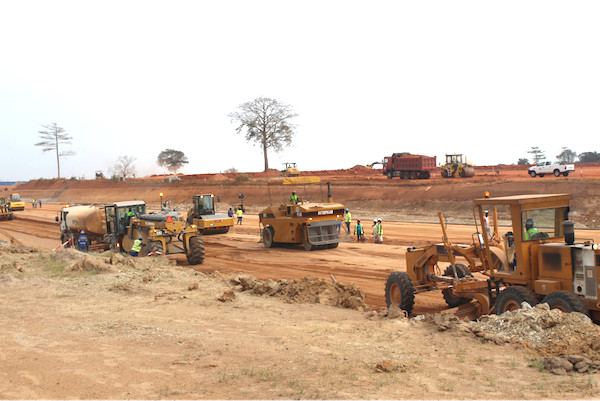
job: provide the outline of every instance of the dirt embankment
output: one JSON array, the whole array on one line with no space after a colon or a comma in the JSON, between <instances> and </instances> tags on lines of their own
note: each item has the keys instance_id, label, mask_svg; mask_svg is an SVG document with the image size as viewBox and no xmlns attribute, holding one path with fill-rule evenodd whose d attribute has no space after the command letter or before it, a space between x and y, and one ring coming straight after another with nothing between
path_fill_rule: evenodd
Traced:
<instances>
[{"instance_id":1,"label":"dirt embankment","mask_svg":"<svg viewBox=\"0 0 600 401\"><path fill-rule=\"evenodd\" d=\"M488 190L494 197L519 194L568 193L573 194L571 218L581 227L600 228L600 179L588 178L555 177L510 179L503 176L475 177L469 179L387 180L370 181L365 174L358 174L350 181L331 178L333 198L351 209L364 211L365 215L393 221L436 221L437 211L443 211L451 222L463 222L472 221L472 199L481 197ZM215 193L220 201L216 207L222 211L239 203L239 194L245 194L244 203L249 213L258 213L271 202L279 203L288 198L291 189L296 189L302 199L320 200L327 195L327 186L268 186L264 178L253 178L246 182L205 180L201 181L187 180L169 183L139 179L116 182L107 180L67 181L42 180L31 181L16 188L24 198L31 198L76 203L101 203L137 199L142 199L151 204L159 204L159 193L184 210L191 205L192 196L201 193ZM352 170L344 170L347 175ZM369 169L364 166L358 170Z\"/></svg>"}]
</instances>

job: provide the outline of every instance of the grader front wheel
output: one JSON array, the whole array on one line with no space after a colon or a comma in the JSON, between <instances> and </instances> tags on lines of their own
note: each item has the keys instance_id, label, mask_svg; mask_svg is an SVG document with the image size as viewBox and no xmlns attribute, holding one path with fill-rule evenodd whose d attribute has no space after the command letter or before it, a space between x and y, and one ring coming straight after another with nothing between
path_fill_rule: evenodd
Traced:
<instances>
[{"instance_id":1,"label":"grader front wheel","mask_svg":"<svg viewBox=\"0 0 600 401\"><path fill-rule=\"evenodd\" d=\"M392 305L396 306L406 311L410 315L414 306L415 294L415 290L411 280L405 272L394 272L388 276L385 289L385 295L388 308Z\"/></svg>"},{"instance_id":2,"label":"grader front wheel","mask_svg":"<svg viewBox=\"0 0 600 401\"><path fill-rule=\"evenodd\" d=\"M523 302L526 302L532 306L538 303L533 292L526 287L517 285L517 286L508 287L503 290L498 297L496 303L496 314L500 315L505 312L520 309Z\"/></svg>"},{"instance_id":3,"label":"grader front wheel","mask_svg":"<svg viewBox=\"0 0 600 401\"><path fill-rule=\"evenodd\" d=\"M205 258L205 248L202 240L199 236L195 236L189 239L189 252L187 256L188 264L193 265L202 264Z\"/></svg>"}]
</instances>

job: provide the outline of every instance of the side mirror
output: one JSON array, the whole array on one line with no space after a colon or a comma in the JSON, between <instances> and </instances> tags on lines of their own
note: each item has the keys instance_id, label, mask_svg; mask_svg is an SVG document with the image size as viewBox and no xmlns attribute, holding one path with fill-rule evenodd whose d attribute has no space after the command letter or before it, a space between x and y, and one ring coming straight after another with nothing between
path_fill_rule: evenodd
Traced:
<instances>
[{"instance_id":1,"label":"side mirror","mask_svg":"<svg viewBox=\"0 0 600 401\"><path fill-rule=\"evenodd\" d=\"M58 216L55 216L55 221L58 222L59 220Z\"/></svg>"}]
</instances>

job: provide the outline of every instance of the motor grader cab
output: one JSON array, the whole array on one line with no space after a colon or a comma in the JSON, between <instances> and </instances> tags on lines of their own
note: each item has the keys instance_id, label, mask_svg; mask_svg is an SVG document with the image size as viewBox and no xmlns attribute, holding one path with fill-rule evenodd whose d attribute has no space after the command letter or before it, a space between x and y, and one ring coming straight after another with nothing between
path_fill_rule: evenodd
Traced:
<instances>
[{"instance_id":1,"label":"motor grader cab","mask_svg":"<svg viewBox=\"0 0 600 401\"><path fill-rule=\"evenodd\" d=\"M467 163L466 157L463 162L463 154L446 154L446 163L440 167L442 177L446 178L461 177L473 177L475 174L475 170L471 164Z\"/></svg>"},{"instance_id":2,"label":"motor grader cab","mask_svg":"<svg viewBox=\"0 0 600 401\"><path fill-rule=\"evenodd\" d=\"M300 172L296 165L296 163L289 162L285 162L284 165L285 166L283 172L282 170L282 175L285 177L295 177L300 176Z\"/></svg>"},{"instance_id":3,"label":"motor grader cab","mask_svg":"<svg viewBox=\"0 0 600 401\"><path fill-rule=\"evenodd\" d=\"M12 212L13 211L23 211L25 208L25 203L21 198L20 194L16 193L14 193L10 195L10 202L9 206Z\"/></svg>"},{"instance_id":4,"label":"motor grader cab","mask_svg":"<svg viewBox=\"0 0 600 401\"><path fill-rule=\"evenodd\" d=\"M456 308L455 313L460 316L475 318L483 314L494 313L500 314L521 307L522 301L533 305L545 301L550 307L569 312L575 311L587 314L596 320L600 320L600 303L598 299L600 256L598 245L591 240L575 241L573 223L568 218L570 194L550 194L545 195L525 195L475 199L474 204L475 227L476 231L473 235L480 248L478 255L481 272L486 279L473 277L468 268L447 258L443 260L436 254L426 252L428 248L409 248L406 254L407 272L396 272L389 275L386 285L386 300L388 305L395 304L410 313L414 305L415 293L434 290L441 290L449 307ZM511 228L500 237L496 217L494 226L495 235L490 238L483 228L484 210L501 208L510 216ZM439 261L450 263L440 275Z\"/></svg>"},{"instance_id":5,"label":"motor grader cab","mask_svg":"<svg viewBox=\"0 0 600 401\"><path fill-rule=\"evenodd\" d=\"M341 229L344 210L344 205L333 202L329 183L328 187L328 198L326 202L313 202L307 200L306 185L320 183L320 177L290 177L269 180L269 196L271 200L271 185L282 185L282 188L289 185L294 191L303 184L305 190L303 195L296 200L292 199L285 199L280 206L269 206L259 214L259 222L262 241L266 248L270 248L278 244L303 244L305 250L309 251L314 250L336 248L340 242L350 240L347 235L341 234Z\"/></svg>"},{"instance_id":6,"label":"motor grader cab","mask_svg":"<svg viewBox=\"0 0 600 401\"><path fill-rule=\"evenodd\" d=\"M215 214L215 196L212 194L193 195L193 208L189 209L187 220L188 224L196 225L203 235L212 234L227 233L234 223L233 221L233 217L230 217L226 214Z\"/></svg>"},{"instance_id":7,"label":"motor grader cab","mask_svg":"<svg viewBox=\"0 0 600 401\"><path fill-rule=\"evenodd\" d=\"M113 249L121 249L129 254L135 240L141 236L143 245L140 254L142 256L158 254L165 254L184 253L189 263L193 265L203 263L205 255L203 243L196 225L188 225L181 219L177 211L170 209L162 209L158 211L147 213L145 202L141 201L124 201L105 206L107 238Z\"/></svg>"}]
</instances>

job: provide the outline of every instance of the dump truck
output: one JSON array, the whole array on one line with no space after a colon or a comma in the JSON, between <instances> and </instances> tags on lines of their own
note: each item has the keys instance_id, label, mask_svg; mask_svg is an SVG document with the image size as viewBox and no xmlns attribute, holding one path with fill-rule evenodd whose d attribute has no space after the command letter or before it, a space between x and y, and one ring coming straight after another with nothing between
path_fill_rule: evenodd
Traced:
<instances>
[{"instance_id":1,"label":"dump truck","mask_svg":"<svg viewBox=\"0 0 600 401\"><path fill-rule=\"evenodd\" d=\"M446 164L440 166L440 172L442 177L446 178L463 177L461 178L469 177L473 177L475 174L475 170L473 166L467 162L466 157L463 159L463 154L446 154Z\"/></svg>"},{"instance_id":2,"label":"dump truck","mask_svg":"<svg viewBox=\"0 0 600 401\"><path fill-rule=\"evenodd\" d=\"M13 211L23 211L25 208L25 203L21 198L20 194L16 193L14 193L10 195L10 202L9 206L12 212Z\"/></svg>"},{"instance_id":3,"label":"dump truck","mask_svg":"<svg viewBox=\"0 0 600 401\"><path fill-rule=\"evenodd\" d=\"M197 226L199 230L203 235L227 233L234 223L233 221L233 217L230 217L226 214L216 214L215 209L215 196L212 194L203 194L199 195L194 195L192 199L193 203L193 207L188 211L187 224L193 224Z\"/></svg>"},{"instance_id":4,"label":"dump truck","mask_svg":"<svg viewBox=\"0 0 600 401\"><path fill-rule=\"evenodd\" d=\"M413 155L409 153L393 153L392 156L385 157L383 161L383 174L389 178L398 177L402 179L426 179L430 178L432 172L437 169L436 161L436 157L425 156L421 155ZM377 164L377 162L371 165Z\"/></svg>"},{"instance_id":5,"label":"dump truck","mask_svg":"<svg viewBox=\"0 0 600 401\"><path fill-rule=\"evenodd\" d=\"M177 211L165 208L155 212L147 212L145 201L121 201L102 206L92 205L85 205L66 207L62 208L55 220L60 222L61 242L66 246L72 246L83 230L90 243L90 250L103 250L110 249L129 253L134 241L141 235L143 246L139 256L159 254L185 253L190 264L198 264L203 263L205 255L204 245L201 238L200 233L195 225L186 225Z\"/></svg>"},{"instance_id":6,"label":"dump truck","mask_svg":"<svg viewBox=\"0 0 600 401\"><path fill-rule=\"evenodd\" d=\"M330 186L328 182L328 194L327 201L317 202L307 201L306 185L320 183L320 177L296 177L276 178L268 181L269 196L271 205L259 213L259 224L261 239L266 248L271 248L280 244L302 244L306 251L336 248L340 242L350 240L347 235L341 233L342 222L345 206L339 203L333 202ZM271 185L293 186L293 188L304 186L305 190L303 195L296 201L285 200L278 206L273 206L271 199Z\"/></svg>"},{"instance_id":7,"label":"dump truck","mask_svg":"<svg viewBox=\"0 0 600 401\"><path fill-rule=\"evenodd\" d=\"M476 318L484 314L494 313L499 314L519 308L524 301L532 305L545 301L551 308L569 312L579 312L589 316L596 321L600 320L600 302L598 296L600 285L600 245L589 238L576 241L573 222L568 217L571 194L545 194L541 195L520 195L474 199L475 232L473 236L475 246L478 250L478 265L481 269L480 274L474 275L466 265L460 263L460 255L451 260L447 249L435 252L429 247L408 247L406 254L407 271L390 273L386 282L385 293L387 305L395 305L411 313L415 302L415 294L427 291L442 291L447 304L460 317ZM484 210L495 210L503 209L511 221L510 230L501 235L501 242L491 239L484 228ZM494 233L498 232L497 219L494 220Z\"/></svg>"}]
</instances>

